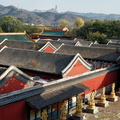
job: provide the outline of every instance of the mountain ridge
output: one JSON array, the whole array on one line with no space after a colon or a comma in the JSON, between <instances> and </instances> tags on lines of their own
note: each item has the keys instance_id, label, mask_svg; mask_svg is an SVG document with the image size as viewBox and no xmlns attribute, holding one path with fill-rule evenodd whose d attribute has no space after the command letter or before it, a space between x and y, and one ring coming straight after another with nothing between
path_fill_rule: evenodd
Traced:
<instances>
[{"instance_id":1,"label":"mountain ridge","mask_svg":"<svg viewBox=\"0 0 120 120\"><path fill-rule=\"evenodd\" d=\"M85 21L96 19L104 19L102 18L106 19L106 14L102 14L90 13L83 13L73 12L69 11L60 13L57 12L57 9L53 8L49 10L47 10L43 12L40 11L36 9L36 11L29 11L25 9L21 9L14 6L13 5L7 6L0 5L0 17L11 15L15 17L16 19L18 18L22 18L24 22L25 23L29 23L46 25L58 25L61 20L64 19L68 21L70 26L71 25L72 25L76 19L76 18L80 17L81 18ZM120 15L114 14L112 14L107 16L108 19L116 20L120 20ZM52 11L54 12L51 12Z\"/></svg>"},{"instance_id":2,"label":"mountain ridge","mask_svg":"<svg viewBox=\"0 0 120 120\"><path fill-rule=\"evenodd\" d=\"M47 11L45 12L39 12L29 11L25 9L21 9L13 6L1 6L0 9L0 17L11 15L15 17L16 18L22 18L25 23L41 24L44 25L52 25L59 24L60 20L65 19L71 23L68 24L73 24L76 19L76 18L80 17L84 20L87 21L85 20L90 20L91 18L86 17L79 15L74 15L69 13L65 13L63 14L55 12L56 13ZM50 10L52 10L51 8Z\"/></svg>"},{"instance_id":3,"label":"mountain ridge","mask_svg":"<svg viewBox=\"0 0 120 120\"><path fill-rule=\"evenodd\" d=\"M104 20L104 19L115 20L120 20L120 14L112 14L98 13L90 13L92 12L88 13L82 13L70 11L67 11L63 13L69 13L73 14L80 15L93 18L95 19L99 19Z\"/></svg>"}]
</instances>

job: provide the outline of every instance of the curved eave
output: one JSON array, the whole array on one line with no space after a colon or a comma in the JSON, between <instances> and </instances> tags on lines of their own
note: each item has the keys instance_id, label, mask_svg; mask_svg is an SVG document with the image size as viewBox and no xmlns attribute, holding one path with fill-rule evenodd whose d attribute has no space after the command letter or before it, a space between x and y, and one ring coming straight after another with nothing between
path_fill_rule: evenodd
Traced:
<instances>
[{"instance_id":1,"label":"curved eave","mask_svg":"<svg viewBox=\"0 0 120 120\"><path fill-rule=\"evenodd\" d=\"M81 55L78 53L78 55L77 53L71 62L70 62L64 70L62 70L62 76L66 76L74 66L78 61L85 67L88 69L89 72L92 68L92 65L91 65L83 59Z\"/></svg>"}]
</instances>

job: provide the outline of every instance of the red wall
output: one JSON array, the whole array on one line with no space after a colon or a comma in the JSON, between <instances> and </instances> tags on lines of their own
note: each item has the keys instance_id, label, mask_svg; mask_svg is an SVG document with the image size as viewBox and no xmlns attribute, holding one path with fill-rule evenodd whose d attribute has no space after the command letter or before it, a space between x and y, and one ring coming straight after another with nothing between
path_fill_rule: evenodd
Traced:
<instances>
[{"instance_id":1,"label":"red wall","mask_svg":"<svg viewBox=\"0 0 120 120\"><path fill-rule=\"evenodd\" d=\"M54 51L49 45L47 48L42 51L45 52L49 52L53 53Z\"/></svg>"},{"instance_id":2,"label":"red wall","mask_svg":"<svg viewBox=\"0 0 120 120\"><path fill-rule=\"evenodd\" d=\"M0 108L0 120L27 120L27 107L25 101L23 101L13 104Z\"/></svg>"},{"instance_id":3,"label":"red wall","mask_svg":"<svg viewBox=\"0 0 120 120\"><path fill-rule=\"evenodd\" d=\"M78 61L74 66L72 69L66 76L74 76L75 75L84 73L88 71L89 70L85 67Z\"/></svg>"},{"instance_id":4,"label":"red wall","mask_svg":"<svg viewBox=\"0 0 120 120\"><path fill-rule=\"evenodd\" d=\"M87 94L96 90L103 88L105 86L107 86L117 81L118 79L118 72L116 71L109 73L105 75L100 76L89 80L87 80L83 82L80 82L91 89L85 93Z\"/></svg>"},{"instance_id":5,"label":"red wall","mask_svg":"<svg viewBox=\"0 0 120 120\"><path fill-rule=\"evenodd\" d=\"M0 120L27 120L27 114L28 116L27 110L27 106L25 102L26 101L22 101L17 103L16 103L0 108ZM109 73L95 78L81 82L83 84L89 87L91 89L85 93L87 93L87 94L95 90L97 90L103 87L103 86L107 86L118 80L118 75L117 71L116 71Z\"/></svg>"},{"instance_id":6,"label":"red wall","mask_svg":"<svg viewBox=\"0 0 120 120\"><path fill-rule=\"evenodd\" d=\"M0 94L4 94L7 93L18 90L28 87L29 86L16 78L17 77L12 76L0 89Z\"/></svg>"}]
</instances>

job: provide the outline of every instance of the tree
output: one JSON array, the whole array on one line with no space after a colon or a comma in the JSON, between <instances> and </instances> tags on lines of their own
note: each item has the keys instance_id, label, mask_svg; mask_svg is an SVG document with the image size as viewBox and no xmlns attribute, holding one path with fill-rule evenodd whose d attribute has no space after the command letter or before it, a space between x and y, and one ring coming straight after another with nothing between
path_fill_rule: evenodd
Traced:
<instances>
[{"instance_id":1,"label":"tree","mask_svg":"<svg viewBox=\"0 0 120 120\"><path fill-rule=\"evenodd\" d=\"M81 18L77 18L73 25L73 28L77 28L78 29L84 25L84 20Z\"/></svg>"},{"instance_id":2,"label":"tree","mask_svg":"<svg viewBox=\"0 0 120 120\"><path fill-rule=\"evenodd\" d=\"M73 29L74 32L72 33L74 33L79 37L81 37L85 39L89 39L87 38L91 36L90 35L94 33L98 34L99 33L100 35L104 35L104 33L107 37L120 38L120 33L119 35L120 31L119 33L120 29L120 20L103 20L105 21L99 20L93 20L85 22L84 26L83 26L78 29ZM104 43L104 42L103 38L100 42L102 43ZM103 39L103 42L101 42L102 41Z\"/></svg>"},{"instance_id":3,"label":"tree","mask_svg":"<svg viewBox=\"0 0 120 120\"><path fill-rule=\"evenodd\" d=\"M90 34L88 33L93 31L93 25L95 21L93 20L89 21L88 21L83 25L85 26L83 26L76 31L76 35L81 37L85 39L86 39L88 34Z\"/></svg>"},{"instance_id":4,"label":"tree","mask_svg":"<svg viewBox=\"0 0 120 120\"><path fill-rule=\"evenodd\" d=\"M108 37L106 35L102 33L102 34L99 32L93 32L95 33L90 32L87 37L87 40L95 42L96 41L101 44L106 44L108 42L106 38Z\"/></svg>"},{"instance_id":5,"label":"tree","mask_svg":"<svg viewBox=\"0 0 120 120\"><path fill-rule=\"evenodd\" d=\"M59 27L67 27L68 25L68 21L64 19L61 20L59 25L61 26Z\"/></svg>"},{"instance_id":6,"label":"tree","mask_svg":"<svg viewBox=\"0 0 120 120\"><path fill-rule=\"evenodd\" d=\"M101 20L96 20L93 24L93 28L92 32L95 32L99 31L100 33L104 33L105 31L105 22Z\"/></svg>"},{"instance_id":7,"label":"tree","mask_svg":"<svg viewBox=\"0 0 120 120\"><path fill-rule=\"evenodd\" d=\"M83 19L79 18L77 18L74 23L73 25L72 32L74 34L76 34L80 28L84 25L84 23Z\"/></svg>"},{"instance_id":8,"label":"tree","mask_svg":"<svg viewBox=\"0 0 120 120\"><path fill-rule=\"evenodd\" d=\"M115 22L114 25L115 35L114 36L118 38L120 38L120 20L116 20L118 21L113 21Z\"/></svg>"},{"instance_id":9,"label":"tree","mask_svg":"<svg viewBox=\"0 0 120 120\"><path fill-rule=\"evenodd\" d=\"M23 31L23 25L21 21L17 20L12 16L5 16L2 18L0 18L0 27L2 28L3 32L19 32Z\"/></svg>"},{"instance_id":10,"label":"tree","mask_svg":"<svg viewBox=\"0 0 120 120\"><path fill-rule=\"evenodd\" d=\"M24 30L29 34L34 33L38 33L42 31L42 29L41 29L34 25L35 26L29 25L24 25Z\"/></svg>"},{"instance_id":11,"label":"tree","mask_svg":"<svg viewBox=\"0 0 120 120\"><path fill-rule=\"evenodd\" d=\"M120 38L120 33L119 35L120 31L120 20L115 21L111 20L109 20L106 24L106 29L105 34L109 37L111 37Z\"/></svg>"},{"instance_id":12,"label":"tree","mask_svg":"<svg viewBox=\"0 0 120 120\"><path fill-rule=\"evenodd\" d=\"M23 18L17 18L17 20L21 21L23 23L24 22Z\"/></svg>"}]
</instances>

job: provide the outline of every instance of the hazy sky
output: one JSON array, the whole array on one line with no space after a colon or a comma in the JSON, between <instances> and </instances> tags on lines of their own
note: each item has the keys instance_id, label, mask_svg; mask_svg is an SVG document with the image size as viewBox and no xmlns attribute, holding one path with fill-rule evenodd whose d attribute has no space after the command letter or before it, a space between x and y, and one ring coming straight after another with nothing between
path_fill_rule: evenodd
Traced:
<instances>
[{"instance_id":1,"label":"hazy sky","mask_svg":"<svg viewBox=\"0 0 120 120\"><path fill-rule=\"evenodd\" d=\"M116 14L120 14L120 0L0 0L0 4L5 6L12 5L13 5L20 8L30 10L38 9L41 10L47 10L55 7L55 5L57 5L58 11L59 12L71 11L78 12L86 13L88 12L99 13L103 13L112 14L112 13Z\"/></svg>"}]
</instances>

